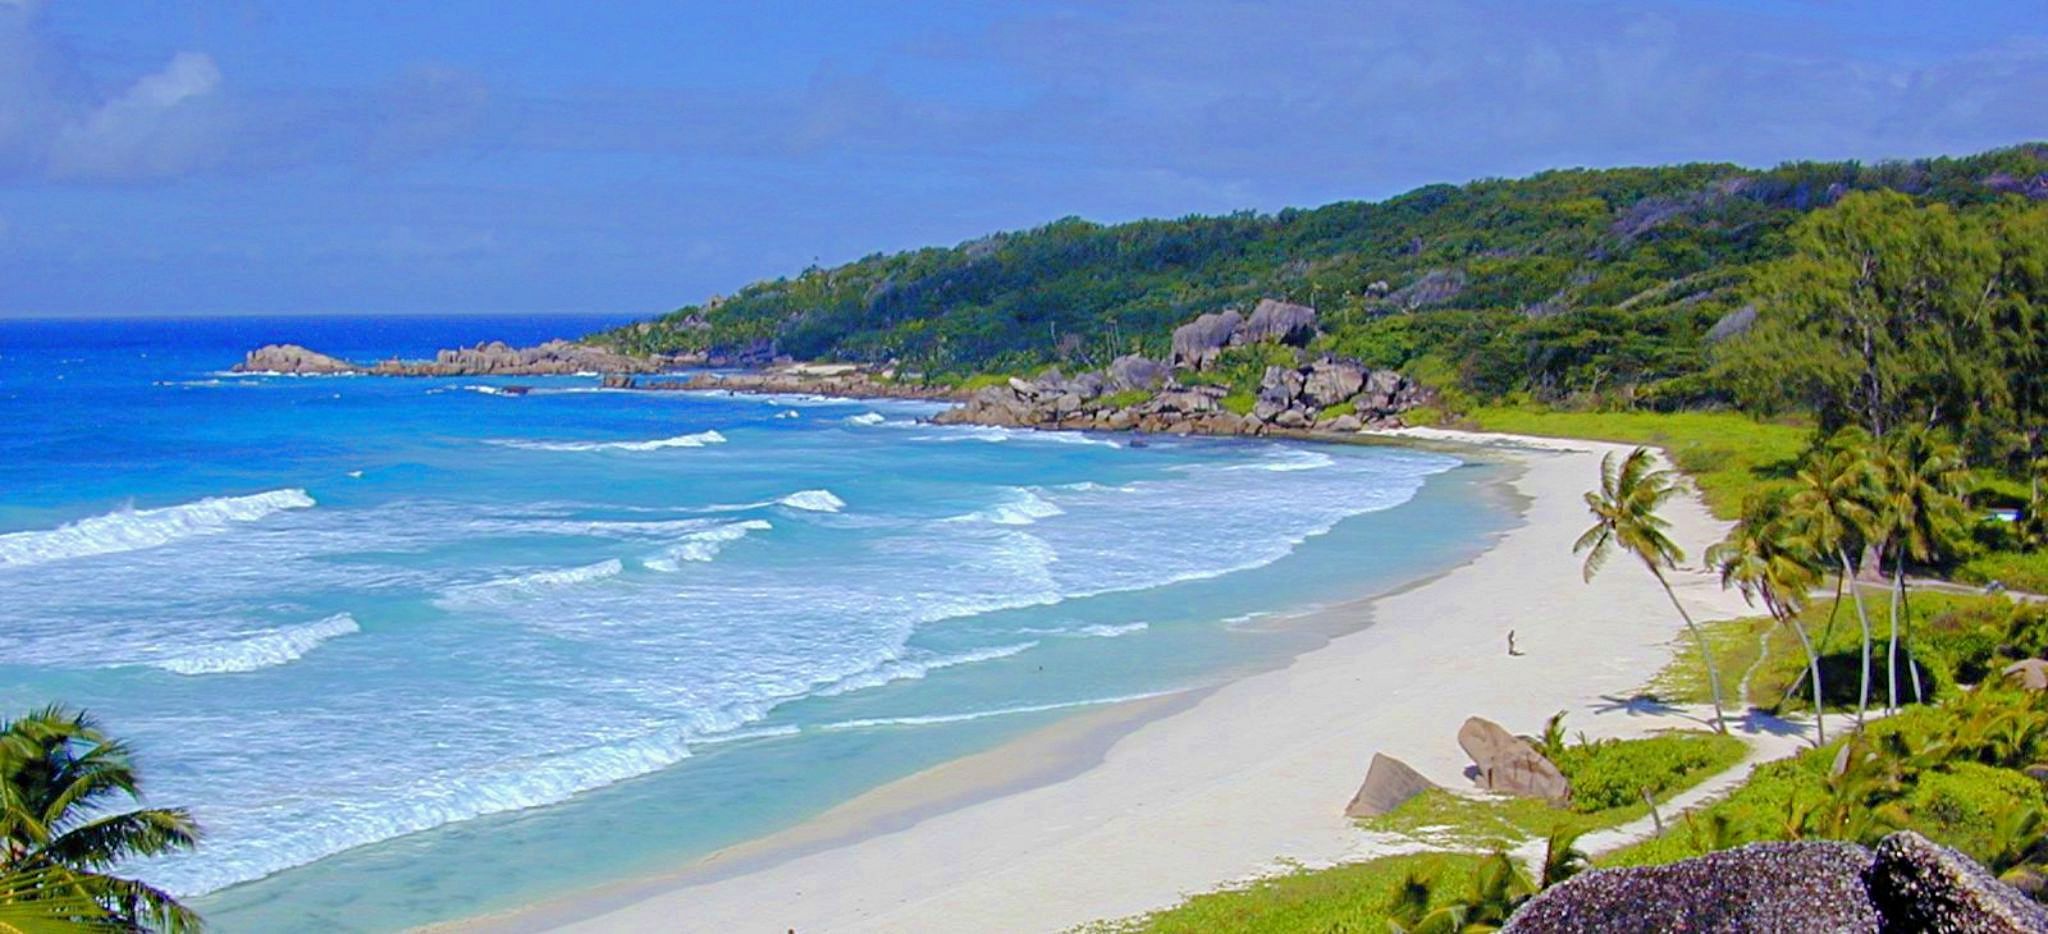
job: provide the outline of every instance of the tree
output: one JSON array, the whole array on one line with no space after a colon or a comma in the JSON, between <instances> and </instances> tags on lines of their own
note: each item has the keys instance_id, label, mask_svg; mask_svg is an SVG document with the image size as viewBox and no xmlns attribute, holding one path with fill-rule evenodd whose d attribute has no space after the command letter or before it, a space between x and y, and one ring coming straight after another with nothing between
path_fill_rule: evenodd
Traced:
<instances>
[{"instance_id":1,"label":"tree","mask_svg":"<svg viewBox=\"0 0 2048 934\"><path fill-rule=\"evenodd\" d=\"M1873 505L1877 498L1875 467L1868 460L1869 438L1858 429L1844 429L1826 447L1810 455L1798 473L1787 508L1809 545L1838 565L1837 610L1845 587L1854 606L1862 629L1857 720L1859 727L1865 720L1869 700L1872 632L1849 555L1872 536L1877 521Z\"/></svg>"},{"instance_id":2,"label":"tree","mask_svg":"<svg viewBox=\"0 0 2048 934\"><path fill-rule=\"evenodd\" d=\"M1751 605L1760 601L1774 620L1795 633L1807 658L1816 721L1816 744L1825 743L1824 700L1818 654L1799 616L1818 576L1804 556L1812 553L1811 546L1800 537L1788 518L1783 495L1767 495L1753 498L1746 504L1743 519L1736 524L1727 538L1711 547L1705 557L1709 567L1718 570L1723 587L1737 587Z\"/></svg>"},{"instance_id":3,"label":"tree","mask_svg":"<svg viewBox=\"0 0 2048 934\"><path fill-rule=\"evenodd\" d=\"M186 810L174 808L113 809L119 796L140 800L140 777L125 744L107 737L92 716L55 705L0 724L0 873L41 880L34 890L49 898L83 895L99 904L122 928L197 931L200 918L169 894L142 882L110 875L108 871L125 860L190 849L196 844L198 829Z\"/></svg>"},{"instance_id":4,"label":"tree","mask_svg":"<svg viewBox=\"0 0 2048 934\"><path fill-rule=\"evenodd\" d=\"M1718 668L1703 634L1675 594L1665 574L1684 559L1684 552L1664 533L1669 524L1657 511L1677 490L1669 470L1658 469L1649 450L1638 446L1617 466L1612 452L1602 459L1600 489L1585 494L1585 501L1596 521L1573 545L1574 554L1585 552L1584 577L1589 582L1617 548L1637 557L1657 580L1695 640L1708 675L1716 730L1727 733Z\"/></svg>"},{"instance_id":5,"label":"tree","mask_svg":"<svg viewBox=\"0 0 2048 934\"><path fill-rule=\"evenodd\" d=\"M1881 552L1888 553L1893 565L1894 584L1891 601L1891 629L1887 654L1888 706L1898 709L1897 679L1898 651L1903 628L1910 626L1905 587L1905 565L1908 560L1927 562L1941 552L1960 526L1963 512L1960 492L1963 470L1955 449L1924 428L1915 428L1895 434L1876 461L1880 480L1879 523L1885 540ZM1909 633L1909 668L1916 702L1922 701L1918 665L1911 657Z\"/></svg>"},{"instance_id":6,"label":"tree","mask_svg":"<svg viewBox=\"0 0 2048 934\"><path fill-rule=\"evenodd\" d=\"M1787 234L1793 253L1760 269L1754 279L1761 294L1759 325L1747 340L1759 364L1790 383L1820 413L1824 425L1858 424L1879 438L1908 425L1994 422L2010 405L1992 334L2000 267L1999 249L1983 221L1939 203L1924 207L1905 194L1885 191L1852 193L1836 205L1803 218Z\"/></svg>"}]
</instances>

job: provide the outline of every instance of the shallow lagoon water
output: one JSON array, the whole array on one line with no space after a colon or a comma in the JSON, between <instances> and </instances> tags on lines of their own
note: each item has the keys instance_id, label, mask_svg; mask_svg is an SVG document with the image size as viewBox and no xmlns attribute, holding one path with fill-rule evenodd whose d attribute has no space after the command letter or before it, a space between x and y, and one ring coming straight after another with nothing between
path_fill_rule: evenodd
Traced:
<instances>
[{"instance_id":1,"label":"shallow lagoon water","mask_svg":"<svg viewBox=\"0 0 2048 934\"><path fill-rule=\"evenodd\" d=\"M1169 438L1132 448L1125 438L924 426L921 403L600 392L590 378L411 380L221 376L247 345L285 337L357 357L418 353L487 337L531 340L588 330L588 322L416 319L371 326L303 321L1 326L0 592L14 616L0 638L0 704L11 710L55 698L92 708L143 751L154 800L193 806L210 833L201 853L129 868L192 896L220 930L387 929L502 908L545 895L660 868L793 823L871 787L1103 702L1206 685L1286 658L1332 635L1287 625L1287 612L1380 591L1468 558L1513 515L1483 489L1494 468L1411 450Z\"/></svg>"}]
</instances>

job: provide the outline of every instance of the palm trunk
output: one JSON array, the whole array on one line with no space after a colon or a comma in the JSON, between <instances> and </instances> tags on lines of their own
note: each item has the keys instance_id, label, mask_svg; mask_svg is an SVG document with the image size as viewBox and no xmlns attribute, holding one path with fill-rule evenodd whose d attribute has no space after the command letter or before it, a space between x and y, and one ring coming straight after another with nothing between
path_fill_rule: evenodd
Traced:
<instances>
[{"instance_id":1,"label":"palm trunk","mask_svg":"<svg viewBox=\"0 0 2048 934\"><path fill-rule=\"evenodd\" d=\"M1900 596L1905 633L1907 667L1913 692L1913 696L1915 704L1924 704L1921 683L1921 673L1917 663L1917 656L1914 648L1913 627L1910 604L1910 595L1903 582L1903 577L1901 572Z\"/></svg>"},{"instance_id":2,"label":"palm trunk","mask_svg":"<svg viewBox=\"0 0 2048 934\"><path fill-rule=\"evenodd\" d=\"M1722 692L1718 669L1703 633L1682 605L1661 570L1653 564L1649 567L1695 640L1708 673L1712 703L1715 713L1714 729L1724 734L1728 733L1722 699Z\"/></svg>"},{"instance_id":3,"label":"palm trunk","mask_svg":"<svg viewBox=\"0 0 2048 934\"><path fill-rule=\"evenodd\" d=\"M1850 595L1856 608L1861 628L1862 641L1860 663L1860 681L1857 714L1858 729L1865 723L1871 686L1869 669L1872 658L1872 632L1866 609L1860 598L1860 591L1855 582L1852 568L1845 550L1837 549L1844 575L1848 576Z\"/></svg>"},{"instance_id":4,"label":"palm trunk","mask_svg":"<svg viewBox=\"0 0 2048 934\"><path fill-rule=\"evenodd\" d=\"M1895 555L1895 570L1890 612L1890 627L1887 662L1888 709L1894 713L1899 709L1896 679L1898 660L1900 603L1903 593L1903 561Z\"/></svg>"},{"instance_id":5,"label":"palm trunk","mask_svg":"<svg viewBox=\"0 0 2048 934\"><path fill-rule=\"evenodd\" d=\"M1830 642L1839 614L1847 579L1846 573L1838 573L1838 582L1827 623L1817 643L1817 648L1825 648ZM1781 710L1804 685L1807 675L1803 674L1789 685L1781 696L1778 706Z\"/></svg>"},{"instance_id":6,"label":"palm trunk","mask_svg":"<svg viewBox=\"0 0 2048 934\"><path fill-rule=\"evenodd\" d=\"M1824 745L1826 741L1822 684L1818 655L1803 625L1797 621L1796 617L1787 617L1785 621L1793 630L1798 637L1806 654L1812 685L1812 694L1816 720L1816 745Z\"/></svg>"}]
</instances>

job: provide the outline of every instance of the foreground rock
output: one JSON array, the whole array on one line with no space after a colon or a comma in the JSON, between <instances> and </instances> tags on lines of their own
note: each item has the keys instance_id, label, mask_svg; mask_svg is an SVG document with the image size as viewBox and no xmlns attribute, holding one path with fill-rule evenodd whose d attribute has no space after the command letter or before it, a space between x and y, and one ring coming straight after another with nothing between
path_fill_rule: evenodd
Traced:
<instances>
[{"instance_id":1,"label":"foreground rock","mask_svg":"<svg viewBox=\"0 0 2048 934\"><path fill-rule=\"evenodd\" d=\"M1391 812L1407 801L1432 789L1438 787L1403 761L1376 752L1373 758L1364 781L1358 791L1345 809L1346 816L1354 818L1373 817Z\"/></svg>"},{"instance_id":2,"label":"foreground rock","mask_svg":"<svg viewBox=\"0 0 2048 934\"><path fill-rule=\"evenodd\" d=\"M562 340L555 340L522 349L494 341L470 347L440 350L432 360L389 359L372 364L357 364L291 344L265 346L248 353L243 362L233 367L236 372L312 375L356 374L390 376L507 376L656 373L678 363L668 358L631 356L591 345Z\"/></svg>"},{"instance_id":3,"label":"foreground rock","mask_svg":"<svg viewBox=\"0 0 2048 934\"><path fill-rule=\"evenodd\" d=\"M1476 716L1468 719L1458 732L1458 742L1475 764L1480 785L1489 790L1542 799L1556 805L1569 803L1571 792L1569 783L1560 770L1527 741L1510 733L1494 722Z\"/></svg>"},{"instance_id":4,"label":"foreground rock","mask_svg":"<svg viewBox=\"0 0 2048 934\"><path fill-rule=\"evenodd\" d=\"M1759 843L1662 866L1590 871L1539 894L1514 914L1503 931L1536 934L1591 932L1865 932L1941 931L1962 934L2015 934L2048 931L2048 911L1997 880L1967 857L1910 831L1888 835L1874 850L1833 840Z\"/></svg>"}]
</instances>

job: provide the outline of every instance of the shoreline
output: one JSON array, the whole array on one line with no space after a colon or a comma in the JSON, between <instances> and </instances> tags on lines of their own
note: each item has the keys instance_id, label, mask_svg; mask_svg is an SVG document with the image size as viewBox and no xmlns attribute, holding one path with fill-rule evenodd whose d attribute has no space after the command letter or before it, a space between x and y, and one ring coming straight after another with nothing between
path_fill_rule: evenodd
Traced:
<instances>
[{"instance_id":1,"label":"shoreline","mask_svg":"<svg viewBox=\"0 0 2048 934\"><path fill-rule=\"evenodd\" d=\"M1299 622L1346 632L1278 666L1216 686L1079 713L1001 745L886 784L787 830L716 852L684 867L434 928L438 930L672 930L678 917L701 929L856 930L1061 929L1168 907L1186 896L1295 865L1321 866L1413 848L1359 829L1341 813L1375 751L1396 755L1447 788L1468 787L1454 733L1465 716L1477 714L1526 730L1562 706L1596 734L1631 734L1645 727L1602 696L1634 691L1664 662L1681 627L1648 576L1613 573L1582 586L1569 545L1584 525L1578 494L1592 484L1600 454L1625 445L1420 429L1361 434L1357 441L1451 448L1513 463L1515 471L1494 483L1518 498L1519 521L1468 562L1376 596L1323 608ZM1673 503L1674 537L1695 554L1725 529L1693 495ZM1740 600L1702 573L1680 573L1674 580L1689 605L1710 617L1740 613ZM1515 627L1528 656L1508 659L1501 640Z\"/></svg>"}]
</instances>

